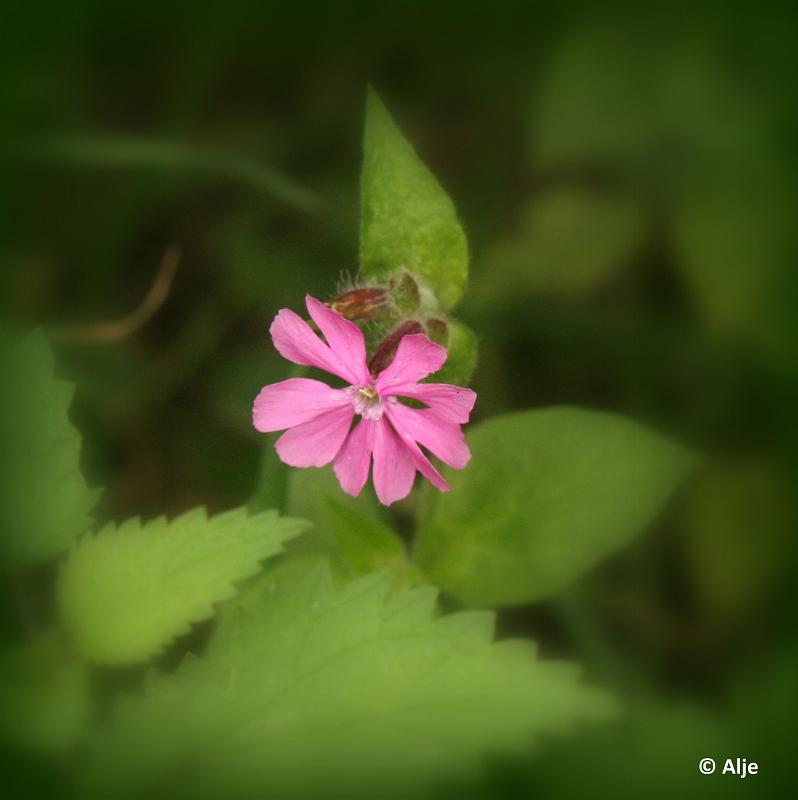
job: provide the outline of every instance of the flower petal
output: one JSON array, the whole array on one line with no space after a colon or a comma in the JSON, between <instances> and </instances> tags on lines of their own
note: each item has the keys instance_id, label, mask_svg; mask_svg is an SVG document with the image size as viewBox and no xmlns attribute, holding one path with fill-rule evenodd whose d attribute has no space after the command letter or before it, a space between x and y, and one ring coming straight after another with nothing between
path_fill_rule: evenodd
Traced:
<instances>
[{"instance_id":1,"label":"flower petal","mask_svg":"<svg viewBox=\"0 0 798 800\"><path fill-rule=\"evenodd\" d=\"M335 458L334 471L343 490L352 496L357 497L360 493L368 478L373 446L375 430L375 423L364 419L356 425L349 435Z\"/></svg>"},{"instance_id":2,"label":"flower petal","mask_svg":"<svg viewBox=\"0 0 798 800\"><path fill-rule=\"evenodd\" d=\"M339 356L346 365L358 378L352 383L366 384L370 377L367 365L365 342L362 331L353 323L334 311L318 300L307 294L306 299L307 309L311 317L323 334L332 352Z\"/></svg>"},{"instance_id":3,"label":"flower petal","mask_svg":"<svg viewBox=\"0 0 798 800\"><path fill-rule=\"evenodd\" d=\"M412 457L388 421L384 418L374 423L374 433L373 454L374 460L373 477L376 493L380 502L386 506L407 496L412 489L416 470Z\"/></svg>"},{"instance_id":4,"label":"flower petal","mask_svg":"<svg viewBox=\"0 0 798 800\"><path fill-rule=\"evenodd\" d=\"M319 381L305 378L293 378L263 387L253 403L253 425L259 432L268 432L282 430L307 422L327 411L352 404L351 398L342 389L335 389Z\"/></svg>"},{"instance_id":5,"label":"flower petal","mask_svg":"<svg viewBox=\"0 0 798 800\"><path fill-rule=\"evenodd\" d=\"M392 388L389 396L400 396L418 400L431 408L442 418L453 423L467 423L472 410L477 398L476 392L470 389L447 384L425 383L410 383L400 385Z\"/></svg>"},{"instance_id":6,"label":"flower petal","mask_svg":"<svg viewBox=\"0 0 798 800\"><path fill-rule=\"evenodd\" d=\"M441 491L448 492L451 488L447 482L420 449L414 439L401 428L394 428L395 434L399 438L406 449L416 469L436 487ZM376 472L376 454L375 456L375 474ZM376 473L375 475L375 486L376 484Z\"/></svg>"},{"instance_id":7,"label":"flower petal","mask_svg":"<svg viewBox=\"0 0 798 800\"><path fill-rule=\"evenodd\" d=\"M463 469L467 464L471 456L462 431L459 425L443 419L430 409L415 409L396 402L388 402L385 407L391 423L402 438L409 437L424 447L445 463L456 469Z\"/></svg>"},{"instance_id":8,"label":"flower petal","mask_svg":"<svg viewBox=\"0 0 798 800\"><path fill-rule=\"evenodd\" d=\"M275 443L275 448L281 460L288 465L296 467L321 467L331 462L340 450L347 436L355 411L350 405L326 412L285 432Z\"/></svg>"},{"instance_id":9,"label":"flower petal","mask_svg":"<svg viewBox=\"0 0 798 800\"><path fill-rule=\"evenodd\" d=\"M447 354L445 348L434 343L423 334L408 334L401 339L394 359L379 375L375 383L376 389L382 394L392 394L392 387L408 383L414 383L439 370L446 360Z\"/></svg>"},{"instance_id":10,"label":"flower petal","mask_svg":"<svg viewBox=\"0 0 798 800\"><path fill-rule=\"evenodd\" d=\"M283 357L297 364L319 368L338 376L350 383L359 383L359 369L354 369L338 354L334 352L317 336L306 322L294 312L289 309L281 309L270 326L270 331L275 347Z\"/></svg>"}]
</instances>

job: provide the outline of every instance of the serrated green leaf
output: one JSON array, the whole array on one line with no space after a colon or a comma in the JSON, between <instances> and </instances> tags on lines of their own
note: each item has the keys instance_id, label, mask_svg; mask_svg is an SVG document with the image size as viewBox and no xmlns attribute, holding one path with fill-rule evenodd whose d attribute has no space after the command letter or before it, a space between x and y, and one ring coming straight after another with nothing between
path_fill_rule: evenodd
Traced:
<instances>
[{"instance_id":1,"label":"serrated green leaf","mask_svg":"<svg viewBox=\"0 0 798 800\"><path fill-rule=\"evenodd\" d=\"M447 474L453 488L449 494L428 494L421 516L416 558L423 570L443 588L466 603L478 606L516 605L540 599L567 586L609 554L631 541L651 521L687 470L692 460L685 450L635 422L615 415L572 408L554 408L500 416L473 428L468 437L473 459L464 472Z\"/></svg>"},{"instance_id":2,"label":"serrated green leaf","mask_svg":"<svg viewBox=\"0 0 798 800\"><path fill-rule=\"evenodd\" d=\"M68 548L75 537L87 529L99 493L88 488L80 470L81 437L69 420L68 413L73 391L71 385L55 380L52 352L44 335L38 332L17 338L0 336L0 471L0 564L13 569L43 562L55 557Z\"/></svg>"},{"instance_id":3,"label":"serrated green leaf","mask_svg":"<svg viewBox=\"0 0 798 800\"><path fill-rule=\"evenodd\" d=\"M112 727L99 736L92 751L93 790L101 797L124 790L135 796L189 796L193 798L305 797L406 798L424 796L437 781L477 771L482 753L498 749L525 751L530 740L582 717L606 714L607 698L577 685L572 667L539 661L529 643L492 643L493 615L475 611L437 618L433 615L435 592L425 587L392 595L390 574L369 575L334 591L329 570L316 568L299 581L266 587L259 606L227 627L203 659L193 659L177 673L121 707ZM118 774L127 776L120 788Z\"/></svg>"},{"instance_id":4,"label":"serrated green leaf","mask_svg":"<svg viewBox=\"0 0 798 800\"><path fill-rule=\"evenodd\" d=\"M364 276L380 279L403 267L420 279L434 294L441 308L451 309L461 297L467 281L468 253L466 238L451 201L434 176L421 161L395 124L389 113L375 92L368 94L361 189L361 220L360 267ZM424 298L427 305L434 305L429 298Z\"/></svg>"},{"instance_id":5,"label":"serrated green leaf","mask_svg":"<svg viewBox=\"0 0 798 800\"><path fill-rule=\"evenodd\" d=\"M306 528L304 521L278 517L275 511L250 516L241 508L208 519L203 509L196 509L170 522L162 517L144 525L133 519L116 528L110 525L95 536L87 536L76 545L59 574L58 599L62 620L83 658L105 664L138 663L157 653L173 638L188 631L192 624L212 617L214 604L235 594L234 583L256 573L262 560L282 551L282 544Z\"/></svg>"}]
</instances>

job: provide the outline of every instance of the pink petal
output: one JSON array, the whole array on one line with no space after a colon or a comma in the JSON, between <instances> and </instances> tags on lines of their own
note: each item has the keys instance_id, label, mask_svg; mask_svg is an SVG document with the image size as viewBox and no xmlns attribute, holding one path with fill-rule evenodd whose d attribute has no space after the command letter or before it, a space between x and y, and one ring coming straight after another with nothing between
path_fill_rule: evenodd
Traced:
<instances>
[{"instance_id":1,"label":"pink petal","mask_svg":"<svg viewBox=\"0 0 798 800\"><path fill-rule=\"evenodd\" d=\"M408 383L414 383L439 370L446 360L447 354L445 348L434 343L422 334L408 334L401 339L394 359L378 376L375 385L376 389L382 394L391 394L392 387Z\"/></svg>"},{"instance_id":2,"label":"pink petal","mask_svg":"<svg viewBox=\"0 0 798 800\"><path fill-rule=\"evenodd\" d=\"M282 309L277 314L270 328L270 332L275 346L283 357L297 364L319 368L338 376L350 383L359 384L360 370L359 365L351 365L340 355L334 352L317 336L306 322L290 309Z\"/></svg>"},{"instance_id":3,"label":"pink petal","mask_svg":"<svg viewBox=\"0 0 798 800\"><path fill-rule=\"evenodd\" d=\"M296 467L321 467L331 462L340 450L347 436L354 414L354 408L350 405L326 412L285 432L276 442L275 447L280 458L286 464Z\"/></svg>"},{"instance_id":4,"label":"pink petal","mask_svg":"<svg viewBox=\"0 0 798 800\"><path fill-rule=\"evenodd\" d=\"M441 491L448 492L451 487L423 453L418 446L412 437L400 428L395 428L395 433L400 439L402 443L405 447L416 469L436 487ZM375 474L376 472L376 455L375 457ZM375 475L375 486L376 484L376 473Z\"/></svg>"},{"instance_id":5,"label":"pink petal","mask_svg":"<svg viewBox=\"0 0 798 800\"><path fill-rule=\"evenodd\" d=\"M386 506L407 496L412 489L416 470L412 457L387 420L383 418L374 424L374 433L373 454L374 460L373 477L376 493L380 502Z\"/></svg>"},{"instance_id":6,"label":"pink petal","mask_svg":"<svg viewBox=\"0 0 798 800\"><path fill-rule=\"evenodd\" d=\"M373 447L375 423L367 420L362 420L352 430L335 458L334 471L343 490L347 493L355 497L359 495L368 478L370 464Z\"/></svg>"},{"instance_id":7,"label":"pink petal","mask_svg":"<svg viewBox=\"0 0 798 800\"><path fill-rule=\"evenodd\" d=\"M358 378L354 383L364 384L368 383L370 377L367 365L365 343L363 333L356 325L311 296L306 295L306 304L309 314L321 331L333 352L340 357L347 366Z\"/></svg>"},{"instance_id":8,"label":"pink petal","mask_svg":"<svg viewBox=\"0 0 798 800\"><path fill-rule=\"evenodd\" d=\"M476 393L472 390L447 384L425 383L412 383L399 385L391 389L390 395L406 397L418 400L433 409L442 418L454 423L466 423L477 399Z\"/></svg>"},{"instance_id":9,"label":"pink petal","mask_svg":"<svg viewBox=\"0 0 798 800\"><path fill-rule=\"evenodd\" d=\"M303 378L293 378L264 387L256 398L253 405L253 425L259 432L268 432L287 429L306 422L329 410L351 404L351 398L342 390L330 387L320 381Z\"/></svg>"},{"instance_id":10,"label":"pink petal","mask_svg":"<svg viewBox=\"0 0 798 800\"><path fill-rule=\"evenodd\" d=\"M471 456L459 424L446 421L430 409L419 410L394 402L388 402L385 408L392 425L402 438L409 437L424 447L445 463L456 469L463 469L467 464Z\"/></svg>"}]
</instances>

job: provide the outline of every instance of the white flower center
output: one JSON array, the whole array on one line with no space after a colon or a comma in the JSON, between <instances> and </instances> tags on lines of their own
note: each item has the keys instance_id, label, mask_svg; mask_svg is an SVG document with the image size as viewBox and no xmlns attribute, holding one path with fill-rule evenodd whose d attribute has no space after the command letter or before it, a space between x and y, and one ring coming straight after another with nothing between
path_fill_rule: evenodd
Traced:
<instances>
[{"instance_id":1,"label":"white flower center","mask_svg":"<svg viewBox=\"0 0 798 800\"><path fill-rule=\"evenodd\" d=\"M376 421L382 418L383 412L383 407L378 393L372 386L363 386L359 387L351 386L348 391L353 400L355 411L365 419Z\"/></svg>"}]
</instances>

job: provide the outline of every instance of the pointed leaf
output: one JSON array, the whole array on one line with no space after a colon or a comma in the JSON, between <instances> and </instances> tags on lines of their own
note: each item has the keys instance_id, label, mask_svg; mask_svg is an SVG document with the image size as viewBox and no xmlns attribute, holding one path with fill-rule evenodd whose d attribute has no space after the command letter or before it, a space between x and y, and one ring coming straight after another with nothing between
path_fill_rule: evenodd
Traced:
<instances>
[{"instance_id":1,"label":"pointed leaf","mask_svg":"<svg viewBox=\"0 0 798 800\"><path fill-rule=\"evenodd\" d=\"M361 193L361 226L360 263L363 276L378 279L404 267L429 288L442 308L449 309L460 299L467 281L468 253L466 239L451 200L399 130L375 91L368 94ZM434 303L434 298L426 298L427 304Z\"/></svg>"}]
</instances>

